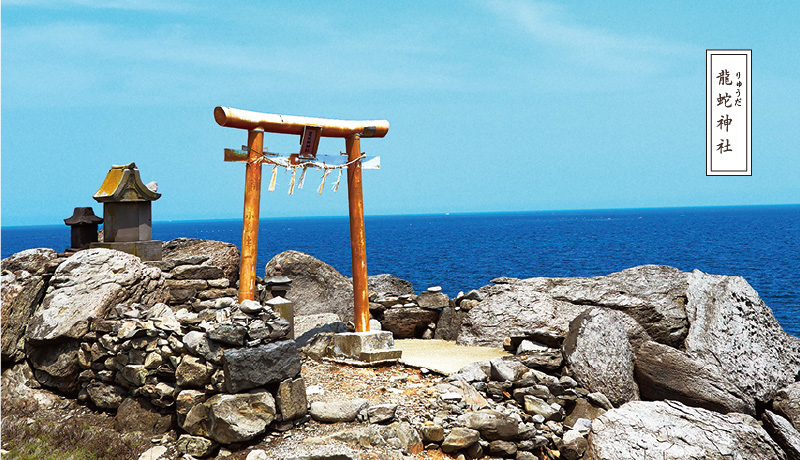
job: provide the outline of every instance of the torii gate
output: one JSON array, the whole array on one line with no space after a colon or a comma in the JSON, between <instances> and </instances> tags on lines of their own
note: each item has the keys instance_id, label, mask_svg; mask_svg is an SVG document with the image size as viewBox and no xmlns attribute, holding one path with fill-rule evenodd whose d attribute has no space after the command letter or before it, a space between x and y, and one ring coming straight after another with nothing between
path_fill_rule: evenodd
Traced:
<instances>
[{"instance_id":1,"label":"torii gate","mask_svg":"<svg viewBox=\"0 0 800 460\"><path fill-rule=\"evenodd\" d=\"M383 137L388 133L389 123L385 120L354 121L268 114L218 106L214 110L214 117L219 126L248 130L246 153L242 152L240 161L247 161L246 169L241 257L238 300L254 300L261 185L261 167L266 153L263 148L263 132L301 135L301 153L290 155L286 160L295 166L304 160L315 158L319 137L337 137L345 139L347 159L347 174L350 232L355 316L354 320L356 332L369 332L369 301L368 297L361 161L363 157L360 147L360 137ZM229 154L236 156L235 152L226 149L226 161Z\"/></svg>"}]
</instances>

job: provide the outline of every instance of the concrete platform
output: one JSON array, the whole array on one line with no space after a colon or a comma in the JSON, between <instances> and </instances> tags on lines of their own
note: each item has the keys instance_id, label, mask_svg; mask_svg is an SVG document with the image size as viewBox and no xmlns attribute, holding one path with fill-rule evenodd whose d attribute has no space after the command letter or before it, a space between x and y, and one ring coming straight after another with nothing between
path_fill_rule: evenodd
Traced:
<instances>
[{"instance_id":1,"label":"concrete platform","mask_svg":"<svg viewBox=\"0 0 800 460\"><path fill-rule=\"evenodd\" d=\"M393 348L393 336L391 332L387 331L370 331L368 332L338 333L333 336L331 352L334 358L340 359L345 358L373 364L384 363L390 361L396 362L401 355L403 351Z\"/></svg>"},{"instance_id":2,"label":"concrete platform","mask_svg":"<svg viewBox=\"0 0 800 460\"><path fill-rule=\"evenodd\" d=\"M455 342L433 339L429 340L417 339L399 339L394 341L394 348L403 351L399 362L408 366L419 368L423 367L441 374L449 375L474 362L488 360L498 357L511 355L501 348L458 346Z\"/></svg>"}]
</instances>

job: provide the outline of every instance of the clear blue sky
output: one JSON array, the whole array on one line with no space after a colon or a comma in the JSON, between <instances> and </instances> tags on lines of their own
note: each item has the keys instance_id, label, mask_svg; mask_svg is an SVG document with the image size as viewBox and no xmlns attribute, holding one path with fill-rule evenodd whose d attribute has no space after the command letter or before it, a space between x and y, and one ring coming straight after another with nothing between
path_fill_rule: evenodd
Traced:
<instances>
[{"instance_id":1,"label":"clear blue sky","mask_svg":"<svg viewBox=\"0 0 800 460\"><path fill-rule=\"evenodd\" d=\"M91 198L111 165L136 162L145 182L157 180L162 197L153 207L153 220L242 218L244 165L222 162L223 148L237 148L246 141L246 132L217 126L211 112L219 105L272 113L350 119L388 119L392 127L384 139L363 139L362 150L382 158L382 170L363 172L366 214L388 214L800 203L800 85L799 8L795 2L699 2L579 1L562 3L533 1L353 2L214 2L134 0L2 0L2 225L60 224L75 206L92 206L100 216L103 208ZM753 177L705 177L705 49L747 48L753 50ZM269 173L266 168L261 217L347 215L346 188L316 194L320 172L309 173L306 188L288 196L289 174L279 173L276 192L265 191ZM296 150L297 136L266 134L265 145L275 152ZM345 148L342 139L323 139L319 153L337 153Z\"/></svg>"}]
</instances>

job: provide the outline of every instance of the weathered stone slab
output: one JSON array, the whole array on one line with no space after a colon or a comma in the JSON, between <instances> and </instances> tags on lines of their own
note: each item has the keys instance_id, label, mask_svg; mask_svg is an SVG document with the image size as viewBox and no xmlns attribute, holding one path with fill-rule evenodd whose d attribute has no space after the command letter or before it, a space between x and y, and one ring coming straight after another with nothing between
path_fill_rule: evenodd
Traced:
<instances>
[{"instance_id":1,"label":"weathered stone slab","mask_svg":"<svg viewBox=\"0 0 800 460\"><path fill-rule=\"evenodd\" d=\"M601 308L591 308L578 316L570 325L570 329L563 346L565 359L575 379L587 390L604 393L616 407L626 402L639 399L639 392L634 376L634 356L622 323L612 314Z\"/></svg>"},{"instance_id":2,"label":"weathered stone slab","mask_svg":"<svg viewBox=\"0 0 800 460\"><path fill-rule=\"evenodd\" d=\"M800 433L793 427L789 421L779 415L767 410L765 410L762 416L765 430L769 433L776 442L786 452L787 456L790 460L800 460Z\"/></svg>"},{"instance_id":3,"label":"weathered stone slab","mask_svg":"<svg viewBox=\"0 0 800 460\"><path fill-rule=\"evenodd\" d=\"M795 428L800 431L800 381L789 385L777 391L776 395L772 403L774 411L789 420Z\"/></svg>"},{"instance_id":4,"label":"weathered stone slab","mask_svg":"<svg viewBox=\"0 0 800 460\"><path fill-rule=\"evenodd\" d=\"M17 271L17 275L8 271L2 271L2 308L0 312L0 325L2 329L0 336L0 341L2 345L2 362L16 362L22 360L25 356L24 348L26 327L45 294L46 284L43 277L32 275L26 271Z\"/></svg>"},{"instance_id":5,"label":"weathered stone slab","mask_svg":"<svg viewBox=\"0 0 800 460\"><path fill-rule=\"evenodd\" d=\"M449 453L464 449L478 442L480 438L480 433L476 430L467 428L457 427L452 429L450 433L447 434L441 446L443 452Z\"/></svg>"},{"instance_id":6,"label":"weathered stone slab","mask_svg":"<svg viewBox=\"0 0 800 460\"><path fill-rule=\"evenodd\" d=\"M362 410L367 408L369 404L368 400L361 398L350 400L339 400L323 402L319 401L313 402L310 407L310 414L315 420L326 423L351 422L355 420L358 413Z\"/></svg>"},{"instance_id":7,"label":"weathered stone slab","mask_svg":"<svg viewBox=\"0 0 800 460\"><path fill-rule=\"evenodd\" d=\"M210 279L217 279L223 276L223 272L221 268L213 266L203 265L181 265L176 267L172 271L172 279L178 280L197 279L207 280Z\"/></svg>"},{"instance_id":8,"label":"weathered stone slab","mask_svg":"<svg viewBox=\"0 0 800 460\"><path fill-rule=\"evenodd\" d=\"M225 387L228 392L234 393L272 383L277 383L290 378L294 378L300 373L301 363L295 342L290 340L283 340L256 347L225 350L223 357L223 367L225 379Z\"/></svg>"},{"instance_id":9,"label":"weathered stone slab","mask_svg":"<svg viewBox=\"0 0 800 460\"><path fill-rule=\"evenodd\" d=\"M439 311L420 307L401 307L397 306L384 311L382 323L383 329L392 332L397 339L408 338L421 337L423 332L427 329L429 323L436 323L439 318Z\"/></svg>"},{"instance_id":10,"label":"weathered stone slab","mask_svg":"<svg viewBox=\"0 0 800 460\"><path fill-rule=\"evenodd\" d=\"M421 293L417 297L417 303L420 307L432 309L440 309L449 306L449 297L445 294L441 292L436 292L426 291Z\"/></svg>"},{"instance_id":11,"label":"weathered stone slab","mask_svg":"<svg viewBox=\"0 0 800 460\"><path fill-rule=\"evenodd\" d=\"M486 409L481 411L467 413L459 417L459 422L468 428L478 430L483 438L491 441L498 440L515 440L518 434L518 422L512 417L493 410Z\"/></svg>"},{"instance_id":12,"label":"weathered stone slab","mask_svg":"<svg viewBox=\"0 0 800 460\"><path fill-rule=\"evenodd\" d=\"M394 341L392 333L387 331L370 331L368 332L340 333L333 336L332 348L334 356L348 357L358 359L362 352L388 350L393 348Z\"/></svg>"},{"instance_id":13,"label":"weathered stone slab","mask_svg":"<svg viewBox=\"0 0 800 460\"><path fill-rule=\"evenodd\" d=\"M739 389L725 378L725 372L712 364L693 359L684 353L669 346L650 341L641 345L636 356L635 372L641 397L651 400L676 400L688 405L700 407L719 412L739 412L755 415L755 401L742 393Z\"/></svg>"}]
</instances>

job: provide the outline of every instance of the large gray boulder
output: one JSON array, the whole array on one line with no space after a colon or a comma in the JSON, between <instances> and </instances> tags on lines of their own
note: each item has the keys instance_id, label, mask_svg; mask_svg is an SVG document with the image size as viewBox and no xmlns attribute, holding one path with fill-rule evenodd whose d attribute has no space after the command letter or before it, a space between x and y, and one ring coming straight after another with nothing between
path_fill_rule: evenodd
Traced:
<instances>
[{"instance_id":1,"label":"large gray boulder","mask_svg":"<svg viewBox=\"0 0 800 460\"><path fill-rule=\"evenodd\" d=\"M744 394L741 390L726 379L724 371L713 364L694 359L682 352L669 346L650 341L641 345L636 355L635 371L640 393L643 398L650 400L677 400L689 405L725 413L732 412L740 412L755 416L755 402L753 398Z\"/></svg>"},{"instance_id":2,"label":"large gray boulder","mask_svg":"<svg viewBox=\"0 0 800 460\"><path fill-rule=\"evenodd\" d=\"M116 305L138 303L150 306L167 299L164 277L160 269L145 265L138 257L118 251L107 249L90 249L76 253L59 266L52 278L44 299L39 309L34 313L27 330L27 339L35 345L50 341L81 338L89 329L89 323L92 318L104 318Z\"/></svg>"},{"instance_id":3,"label":"large gray boulder","mask_svg":"<svg viewBox=\"0 0 800 460\"><path fill-rule=\"evenodd\" d=\"M709 275L696 270L688 278L687 300L686 311L691 325L685 341L686 353L703 361L714 364L725 371L725 376L748 396L765 403L771 400L778 389L794 382L800 370L800 339L785 333L767 305L760 299L756 291L741 277Z\"/></svg>"},{"instance_id":4,"label":"large gray boulder","mask_svg":"<svg viewBox=\"0 0 800 460\"><path fill-rule=\"evenodd\" d=\"M468 310L455 307L446 307L441 310L436 326L434 338L436 339L452 341L457 341L459 330L464 319L468 315Z\"/></svg>"},{"instance_id":5,"label":"large gray boulder","mask_svg":"<svg viewBox=\"0 0 800 460\"><path fill-rule=\"evenodd\" d=\"M605 276L588 278L532 278L523 280L509 279L494 280L503 284L481 288L481 293L486 296L477 306L472 308L462 323L458 338L458 344L501 347L504 337L524 336L526 331L537 329L548 330L562 337L566 335L571 321L579 314L591 306L599 306L626 313L642 326L652 340L674 346L679 347L687 333L688 325L685 311L687 278L688 274L668 266L643 265Z\"/></svg>"},{"instance_id":6,"label":"large gray boulder","mask_svg":"<svg viewBox=\"0 0 800 460\"><path fill-rule=\"evenodd\" d=\"M545 284L546 292L554 299L580 305L594 305L624 312L641 324L654 341L677 347L681 345L688 331L688 323L685 310L687 282L687 274L674 267L655 265L644 265L627 269L605 276L589 278L549 278Z\"/></svg>"},{"instance_id":7,"label":"large gray boulder","mask_svg":"<svg viewBox=\"0 0 800 460\"><path fill-rule=\"evenodd\" d=\"M646 458L656 458L662 460L683 460L693 458L711 460L747 460L751 459L770 460L787 459L786 455L754 418L743 414L732 414L726 415L700 408L689 407L675 401L634 401L607 412L593 421L585 458L609 460L638 460Z\"/></svg>"},{"instance_id":8,"label":"large gray boulder","mask_svg":"<svg viewBox=\"0 0 800 460\"><path fill-rule=\"evenodd\" d=\"M292 279L291 287L286 296L290 300L294 303L294 311L297 316L325 313L336 313L341 321L352 321L353 315L353 291L352 282L329 265L314 257L297 251L285 251L272 258L265 267L265 273L267 277L278 275L278 266L281 274Z\"/></svg>"},{"instance_id":9,"label":"large gray boulder","mask_svg":"<svg viewBox=\"0 0 800 460\"><path fill-rule=\"evenodd\" d=\"M240 252L236 245L219 241L189 238L178 238L163 243L162 248L162 258L165 260L172 260L185 259L200 256L206 258L201 265L206 266L218 267L223 271L222 276L228 279L232 287L238 281L239 273Z\"/></svg>"},{"instance_id":10,"label":"large gray boulder","mask_svg":"<svg viewBox=\"0 0 800 460\"><path fill-rule=\"evenodd\" d=\"M2 345L2 361L13 363L22 360L25 356L24 348L25 342L24 338L27 326L31 317L45 295L46 284L42 276L33 275L27 271L20 270L13 273L9 271L2 271L2 309L0 313L0 326L2 330L0 334L0 341Z\"/></svg>"},{"instance_id":11,"label":"large gray boulder","mask_svg":"<svg viewBox=\"0 0 800 460\"><path fill-rule=\"evenodd\" d=\"M615 407L630 401L639 399L639 391L634 376L634 354L623 325L614 314L603 308L590 308L575 318L571 324L563 345L563 353L568 367L577 382L590 391L604 393Z\"/></svg>"},{"instance_id":12,"label":"large gray boulder","mask_svg":"<svg viewBox=\"0 0 800 460\"><path fill-rule=\"evenodd\" d=\"M534 279L513 281L509 284L503 284L481 288L486 294L485 299L471 309L461 323L457 340L458 345L502 348L505 337L525 334L519 332L534 329L546 329L562 337L566 336L571 321L588 307L556 300L541 290L543 286L543 279Z\"/></svg>"}]
</instances>

